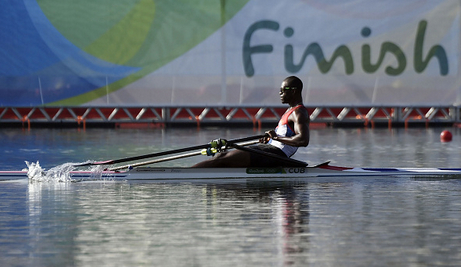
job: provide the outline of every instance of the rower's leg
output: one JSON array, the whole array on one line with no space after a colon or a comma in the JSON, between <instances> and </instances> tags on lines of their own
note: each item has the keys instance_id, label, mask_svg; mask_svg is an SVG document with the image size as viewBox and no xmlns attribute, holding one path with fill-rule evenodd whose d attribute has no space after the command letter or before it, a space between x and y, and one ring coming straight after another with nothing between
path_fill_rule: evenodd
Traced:
<instances>
[{"instance_id":1,"label":"rower's leg","mask_svg":"<svg viewBox=\"0 0 461 267\"><path fill-rule=\"evenodd\" d=\"M224 167L250 167L250 155L248 152L239 150L233 150L231 151L217 154L212 158L208 160L203 161L192 166L194 168L201 168Z\"/></svg>"}]
</instances>

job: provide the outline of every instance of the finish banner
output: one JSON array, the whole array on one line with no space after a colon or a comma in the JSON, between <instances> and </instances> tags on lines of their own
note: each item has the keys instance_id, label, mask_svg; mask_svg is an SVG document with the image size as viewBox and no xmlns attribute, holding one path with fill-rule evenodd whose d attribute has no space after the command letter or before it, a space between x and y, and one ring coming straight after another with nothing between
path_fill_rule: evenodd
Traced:
<instances>
[{"instance_id":1,"label":"finish banner","mask_svg":"<svg viewBox=\"0 0 461 267\"><path fill-rule=\"evenodd\" d=\"M337 0L220 0L78 0L19 0L0 3L0 15L2 19L0 34L0 106L109 106L260 105L280 105L279 88L284 77L295 75L304 81L303 97L306 105L457 105L461 103L461 78L458 74L460 43L460 2L455 0L435 1L413 0L402 1L358 0L351 1Z\"/></svg>"}]
</instances>

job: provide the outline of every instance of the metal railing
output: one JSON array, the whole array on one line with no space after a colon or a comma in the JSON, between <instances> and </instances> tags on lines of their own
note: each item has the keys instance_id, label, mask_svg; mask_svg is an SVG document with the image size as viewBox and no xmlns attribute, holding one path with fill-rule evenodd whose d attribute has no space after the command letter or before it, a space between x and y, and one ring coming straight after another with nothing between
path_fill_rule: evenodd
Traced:
<instances>
[{"instance_id":1,"label":"metal railing","mask_svg":"<svg viewBox=\"0 0 461 267\"><path fill-rule=\"evenodd\" d=\"M263 123L277 123L287 106L181 106L149 106L145 107L131 106L100 106L46 107L0 107L0 125L11 123L34 124L73 123L84 126L89 123L96 124L104 124L111 123L120 125L127 124L150 124L160 126L180 124L195 124L199 126L207 124L219 124L252 123L259 126ZM361 124L372 127L378 124L387 124L391 126L396 124L407 125L414 123L434 124L441 123L460 123L460 108L456 106L365 106L328 106L306 106L310 114L311 123L336 124Z\"/></svg>"}]
</instances>

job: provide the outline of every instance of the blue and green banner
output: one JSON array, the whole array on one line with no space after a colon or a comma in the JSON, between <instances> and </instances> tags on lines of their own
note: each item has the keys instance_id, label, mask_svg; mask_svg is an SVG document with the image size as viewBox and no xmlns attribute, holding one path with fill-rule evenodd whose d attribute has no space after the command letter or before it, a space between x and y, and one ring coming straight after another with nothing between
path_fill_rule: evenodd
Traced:
<instances>
[{"instance_id":1,"label":"blue and green banner","mask_svg":"<svg viewBox=\"0 0 461 267\"><path fill-rule=\"evenodd\" d=\"M279 105L278 89L284 77L297 74L304 82L303 96L306 104L377 105L413 104L418 105L448 104L458 105L461 101L461 79L458 74L460 59L460 20L461 4L455 0L424 1L418 0L399 1L361 0L357 1L289 0L88 0L19 0L0 2L0 16L2 20L0 35L0 105L4 106L157 105Z\"/></svg>"}]
</instances>

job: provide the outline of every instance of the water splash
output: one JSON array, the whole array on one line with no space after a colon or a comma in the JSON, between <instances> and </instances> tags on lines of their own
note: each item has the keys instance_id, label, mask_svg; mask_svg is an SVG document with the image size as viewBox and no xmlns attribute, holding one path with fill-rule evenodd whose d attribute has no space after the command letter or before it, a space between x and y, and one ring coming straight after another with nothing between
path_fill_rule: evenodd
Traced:
<instances>
[{"instance_id":1,"label":"water splash","mask_svg":"<svg viewBox=\"0 0 461 267\"><path fill-rule=\"evenodd\" d=\"M39 162L33 163L26 161L27 169L27 175L30 181L41 182L73 182L78 181L72 178L71 172L75 170L77 165L82 164L82 163L65 163L52 168L48 170L46 170L40 166ZM92 180L96 180L101 179L104 168L101 166L92 166L88 171L90 172L89 179ZM89 162L82 162L85 163Z\"/></svg>"}]
</instances>

